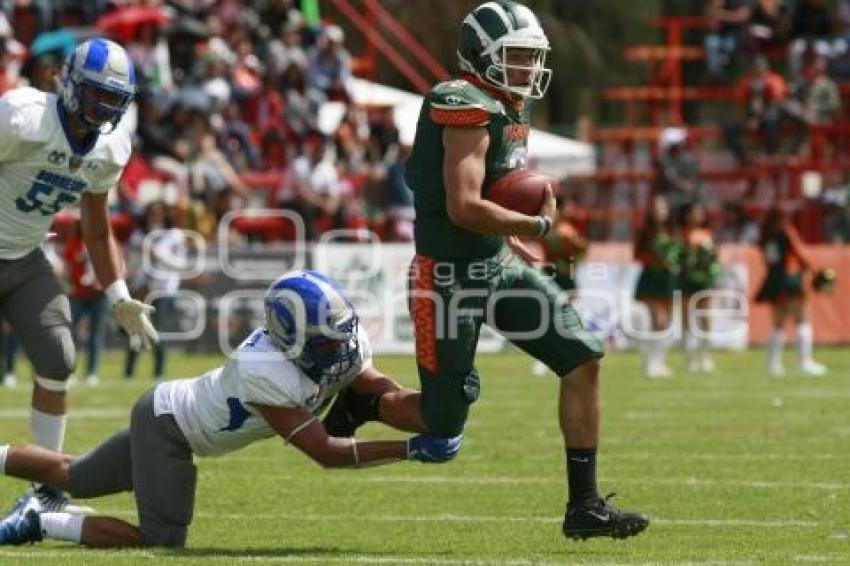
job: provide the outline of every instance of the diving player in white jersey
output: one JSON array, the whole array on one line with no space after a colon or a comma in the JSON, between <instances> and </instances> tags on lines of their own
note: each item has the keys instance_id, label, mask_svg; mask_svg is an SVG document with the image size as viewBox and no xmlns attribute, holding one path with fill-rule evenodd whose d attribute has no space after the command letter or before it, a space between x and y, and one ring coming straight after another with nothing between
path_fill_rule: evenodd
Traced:
<instances>
[{"instance_id":1,"label":"diving player in white jersey","mask_svg":"<svg viewBox=\"0 0 850 566\"><path fill-rule=\"evenodd\" d=\"M419 393L402 387L373 367L368 337L358 324L357 313L336 282L316 272L298 270L274 281L265 298L265 326L254 331L236 350L225 365L196 378L161 383L141 397L133 407L129 429L117 433L83 457L75 458L33 446L0 446L0 474L57 485L76 497L95 497L133 490L140 518L138 527L116 518L41 511L25 500L0 522L0 544L21 544L46 538L71 541L93 547L184 546L194 506L196 471L192 456L218 456L277 434L324 467L364 467L406 460L434 463L450 461L461 448L462 437L438 438L419 434L405 441L364 441L329 435L317 415L338 391L351 389L379 400L376 418L396 428L416 433L425 430L418 411Z\"/></svg>"},{"instance_id":2,"label":"diving player in white jersey","mask_svg":"<svg viewBox=\"0 0 850 566\"><path fill-rule=\"evenodd\" d=\"M62 69L58 95L29 88L13 89L0 98L0 314L8 321L32 363L36 372L30 421L33 442L47 449L61 451L65 431L67 380L74 368L75 352L71 336L69 304L41 249L54 215L62 209L79 203L83 235L97 278L109 298L118 321L136 343L148 344L158 337L148 318L149 306L131 299L122 276L119 250L110 230L106 193L116 184L130 155L130 135L119 122L136 93L135 75L130 58L121 46L97 37L81 44L68 57ZM64 507L68 498L48 486L35 486L44 506L55 509Z\"/></svg>"}]
</instances>

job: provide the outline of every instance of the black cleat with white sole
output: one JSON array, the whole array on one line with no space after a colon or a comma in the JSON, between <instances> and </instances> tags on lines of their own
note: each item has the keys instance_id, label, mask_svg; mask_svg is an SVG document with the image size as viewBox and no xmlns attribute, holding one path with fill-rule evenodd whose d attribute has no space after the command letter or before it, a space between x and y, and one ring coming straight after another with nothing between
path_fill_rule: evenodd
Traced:
<instances>
[{"instance_id":1,"label":"black cleat with white sole","mask_svg":"<svg viewBox=\"0 0 850 566\"><path fill-rule=\"evenodd\" d=\"M563 524L563 533L568 539L583 540L595 537L607 537L622 539L637 535L648 527L650 521L648 516L617 509L610 505L609 501L615 494L610 494L604 498L600 498L588 503L572 505L568 505Z\"/></svg>"}]
</instances>

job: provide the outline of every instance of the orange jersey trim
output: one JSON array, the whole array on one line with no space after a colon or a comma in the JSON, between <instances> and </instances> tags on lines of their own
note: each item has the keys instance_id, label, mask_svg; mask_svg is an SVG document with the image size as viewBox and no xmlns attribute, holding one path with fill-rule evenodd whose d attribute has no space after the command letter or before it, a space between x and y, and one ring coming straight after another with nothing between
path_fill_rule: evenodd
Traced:
<instances>
[{"instance_id":1,"label":"orange jersey trim","mask_svg":"<svg viewBox=\"0 0 850 566\"><path fill-rule=\"evenodd\" d=\"M446 126L469 127L483 126L489 123L490 115L486 110L479 108L466 108L452 109L430 108L430 117L435 123Z\"/></svg>"},{"instance_id":2,"label":"orange jersey trim","mask_svg":"<svg viewBox=\"0 0 850 566\"><path fill-rule=\"evenodd\" d=\"M436 330L436 316L434 300L431 296L434 290L433 272L436 261L433 257L416 255L411 264L409 279L411 317L414 325L416 358L419 365L434 375L438 372L438 364Z\"/></svg>"}]
</instances>

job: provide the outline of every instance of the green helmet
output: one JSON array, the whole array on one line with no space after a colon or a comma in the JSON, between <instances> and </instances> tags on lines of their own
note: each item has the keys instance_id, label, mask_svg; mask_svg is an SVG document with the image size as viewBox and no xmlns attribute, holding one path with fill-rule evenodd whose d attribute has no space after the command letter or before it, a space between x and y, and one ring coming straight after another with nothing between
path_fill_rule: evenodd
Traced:
<instances>
[{"instance_id":1,"label":"green helmet","mask_svg":"<svg viewBox=\"0 0 850 566\"><path fill-rule=\"evenodd\" d=\"M460 28L458 55L461 70L473 74L481 80L509 93L530 98L541 98L547 90L551 77L551 70L545 67L547 53L550 49L549 42L536 16L528 7L509 0L492 0L478 6L464 20ZM532 50L531 57L522 62L508 61L508 50ZM527 78L522 84L511 84L511 71L527 74Z\"/></svg>"}]
</instances>

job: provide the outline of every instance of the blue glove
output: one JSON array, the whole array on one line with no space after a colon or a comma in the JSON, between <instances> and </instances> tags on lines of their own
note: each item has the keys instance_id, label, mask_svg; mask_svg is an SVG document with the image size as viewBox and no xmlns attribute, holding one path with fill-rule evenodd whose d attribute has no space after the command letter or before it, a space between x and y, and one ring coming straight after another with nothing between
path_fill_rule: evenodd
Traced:
<instances>
[{"instance_id":1,"label":"blue glove","mask_svg":"<svg viewBox=\"0 0 850 566\"><path fill-rule=\"evenodd\" d=\"M462 434L455 437L447 438L436 437L427 435L420 435L410 438L407 443L407 451L408 459L415 460L425 463L442 463L453 459L462 447L463 436Z\"/></svg>"}]
</instances>

